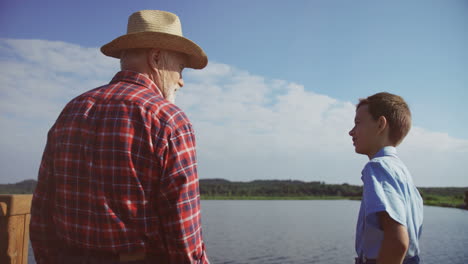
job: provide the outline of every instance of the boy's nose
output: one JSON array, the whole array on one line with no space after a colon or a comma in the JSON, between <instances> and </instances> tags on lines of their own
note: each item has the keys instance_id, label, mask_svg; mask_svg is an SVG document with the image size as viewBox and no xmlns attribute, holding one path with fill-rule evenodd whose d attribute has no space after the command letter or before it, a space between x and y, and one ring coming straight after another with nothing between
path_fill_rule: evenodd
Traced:
<instances>
[{"instance_id":1,"label":"boy's nose","mask_svg":"<svg viewBox=\"0 0 468 264\"><path fill-rule=\"evenodd\" d=\"M353 133L354 129L355 128L351 129L349 132L349 135L352 136L354 132Z\"/></svg>"}]
</instances>

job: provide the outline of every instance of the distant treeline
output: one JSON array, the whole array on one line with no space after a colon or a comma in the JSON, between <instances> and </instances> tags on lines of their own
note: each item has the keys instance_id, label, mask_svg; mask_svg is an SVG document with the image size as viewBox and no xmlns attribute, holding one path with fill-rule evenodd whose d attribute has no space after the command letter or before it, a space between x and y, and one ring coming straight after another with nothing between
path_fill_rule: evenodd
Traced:
<instances>
[{"instance_id":1,"label":"distant treeline","mask_svg":"<svg viewBox=\"0 0 468 264\"><path fill-rule=\"evenodd\" d=\"M343 197L351 199L359 199L362 195L362 186L343 184L327 184L323 182L306 182L294 180L257 180L249 182L233 182L223 179L200 179L200 191L202 198L213 199L220 197L225 199L234 198L262 197L266 198L297 197ZM466 207L466 203L465 199L468 199L468 187L420 187L419 190L424 199L425 204L432 205L454 207ZM27 180L13 184L0 184L0 194L31 194L34 190L37 184L37 180Z\"/></svg>"},{"instance_id":2,"label":"distant treeline","mask_svg":"<svg viewBox=\"0 0 468 264\"><path fill-rule=\"evenodd\" d=\"M293 196L331 196L354 197L362 197L362 186L343 184L327 184L323 182L306 182L294 180L257 180L249 182L233 182L222 179L201 179L200 184L201 194L209 196L270 196L279 197L283 196L288 197ZM468 187L422 187L418 189L423 197L428 196L454 196L463 199L468 189Z\"/></svg>"},{"instance_id":3,"label":"distant treeline","mask_svg":"<svg viewBox=\"0 0 468 264\"><path fill-rule=\"evenodd\" d=\"M290 180L259 180L248 182L233 182L222 179L204 179L200 181L200 188L202 199L280 199L284 198L311 199L323 197L326 199L335 197L339 197L349 199L360 199L362 196L362 186L343 184L327 184L323 182L306 182ZM424 204L428 205L448 207L454 207L468 209L468 187L422 187L417 189L419 190L424 200Z\"/></svg>"},{"instance_id":4,"label":"distant treeline","mask_svg":"<svg viewBox=\"0 0 468 264\"><path fill-rule=\"evenodd\" d=\"M362 196L362 187L345 184L338 185L334 184L326 184L322 182L306 182L294 180L257 180L249 182L233 182L222 179L202 179L200 182L200 191L202 196L232 196L236 197L249 196L282 197L320 196L360 197Z\"/></svg>"},{"instance_id":5,"label":"distant treeline","mask_svg":"<svg viewBox=\"0 0 468 264\"><path fill-rule=\"evenodd\" d=\"M0 184L0 194L32 194L36 188L37 182L38 181L30 179L32 180L27 180L23 181L13 184Z\"/></svg>"}]
</instances>

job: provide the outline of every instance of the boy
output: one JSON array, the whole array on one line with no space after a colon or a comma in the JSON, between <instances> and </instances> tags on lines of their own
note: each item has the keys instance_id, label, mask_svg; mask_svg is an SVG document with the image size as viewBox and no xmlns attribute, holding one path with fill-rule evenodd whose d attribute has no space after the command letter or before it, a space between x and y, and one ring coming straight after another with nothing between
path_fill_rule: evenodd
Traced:
<instances>
[{"instance_id":1,"label":"boy","mask_svg":"<svg viewBox=\"0 0 468 264\"><path fill-rule=\"evenodd\" d=\"M363 193L356 232L356 252L358 256L355 263L401 263L408 264L419 263L419 238L422 230L423 210L423 204L422 199L412 180L410 173L402 161L398 158L395 147L400 144L411 128L411 114L408 106L402 97L392 94L383 92L371 96L365 99L361 99L356 108L355 127L348 133L352 138L356 153L367 155L370 160L362 170Z\"/></svg>"}]
</instances>

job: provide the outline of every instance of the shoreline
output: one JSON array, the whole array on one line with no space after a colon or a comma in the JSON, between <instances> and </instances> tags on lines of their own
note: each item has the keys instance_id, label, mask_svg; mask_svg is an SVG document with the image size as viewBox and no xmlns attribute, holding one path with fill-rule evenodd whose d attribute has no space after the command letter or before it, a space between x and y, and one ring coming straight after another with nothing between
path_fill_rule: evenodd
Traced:
<instances>
[{"instance_id":1,"label":"shoreline","mask_svg":"<svg viewBox=\"0 0 468 264\"><path fill-rule=\"evenodd\" d=\"M231 196L213 195L201 195L201 200L357 200L355 201L361 200L360 197L333 196ZM445 199L438 200L433 197L430 199L424 200L424 206L430 206L468 210L468 207L464 204L462 199L453 199L449 202Z\"/></svg>"},{"instance_id":2,"label":"shoreline","mask_svg":"<svg viewBox=\"0 0 468 264\"><path fill-rule=\"evenodd\" d=\"M216 196L201 195L201 200L360 200L360 198L354 198L342 196L230 196L214 195Z\"/></svg>"}]
</instances>

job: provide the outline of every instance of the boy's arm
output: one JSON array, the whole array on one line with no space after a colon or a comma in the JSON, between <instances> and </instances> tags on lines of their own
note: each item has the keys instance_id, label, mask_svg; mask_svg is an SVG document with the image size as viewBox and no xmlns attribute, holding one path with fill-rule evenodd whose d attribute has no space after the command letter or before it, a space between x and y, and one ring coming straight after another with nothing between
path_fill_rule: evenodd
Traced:
<instances>
[{"instance_id":1,"label":"boy's arm","mask_svg":"<svg viewBox=\"0 0 468 264\"><path fill-rule=\"evenodd\" d=\"M397 264L395 263L401 264L403 261L409 246L409 238L408 233L406 227L397 222L391 218L387 212L379 212L378 215L380 225L384 232L384 236L379 254L378 256L377 263L382 264Z\"/></svg>"}]
</instances>

